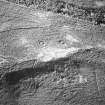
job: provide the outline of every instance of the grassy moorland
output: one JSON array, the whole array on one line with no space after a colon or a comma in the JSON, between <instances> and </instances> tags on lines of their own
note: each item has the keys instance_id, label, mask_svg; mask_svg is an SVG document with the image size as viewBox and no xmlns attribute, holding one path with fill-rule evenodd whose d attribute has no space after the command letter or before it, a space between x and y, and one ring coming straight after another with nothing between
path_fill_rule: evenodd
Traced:
<instances>
[{"instance_id":1,"label":"grassy moorland","mask_svg":"<svg viewBox=\"0 0 105 105\"><path fill-rule=\"evenodd\" d=\"M70 1L72 2L57 0L46 1L42 0L38 1L34 0L28 1L12 0L10 1L15 3L1 2L0 0L0 105L105 105L105 48L104 50L105 41L104 14L104 7L100 7L96 8L95 6L87 6L88 2L83 3ZM74 53L70 53L76 48L80 49ZM35 11L29 9L34 7Z\"/></svg>"}]
</instances>

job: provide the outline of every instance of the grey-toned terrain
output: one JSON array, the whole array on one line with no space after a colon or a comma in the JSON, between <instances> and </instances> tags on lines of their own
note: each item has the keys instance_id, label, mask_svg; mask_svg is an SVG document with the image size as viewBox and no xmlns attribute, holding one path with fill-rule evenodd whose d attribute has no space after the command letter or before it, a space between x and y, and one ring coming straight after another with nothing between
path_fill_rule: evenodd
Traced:
<instances>
[{"instance_id":1,"label":"grey-toned terrain","mask_svg":"<svg viewBox=\"0 0 105 105\"><path fill-rule=\"evenodd\" d=\"M105 105L105 36L104 7L104 1L86 0L88 1L82 0L34 0L0 0L0 105Z\"/></svg>"}]
</instances>

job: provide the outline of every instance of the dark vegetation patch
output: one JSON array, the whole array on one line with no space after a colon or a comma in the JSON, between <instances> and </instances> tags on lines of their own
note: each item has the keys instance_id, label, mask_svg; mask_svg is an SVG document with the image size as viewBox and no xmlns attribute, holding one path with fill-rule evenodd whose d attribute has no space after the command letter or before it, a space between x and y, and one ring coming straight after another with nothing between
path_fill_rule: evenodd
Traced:
<instances>
[{"instance_id":1,"label":"dark vegetation patch","mask_svg":"<svg viewBox=\"0 0 105 105\"><path fill-rule=\"evenodd\" d=\"M15 0L17 1L13 0L8 0L6 1L13 2L14 2L21 5L21 4L26 6L28 7L32 6L36 9L47 11L51 11L55 13L59 13L63 15L67 15L71 16L75 18L87 20L93 22L95 22L93 23L97 25L104 24L105 24L105 7L90 7L86 6L88 7L85 6L85 7L81 5L80 7L79 5L72 3L70 3L64 0Z\"/></svg>"}]
</instances>

